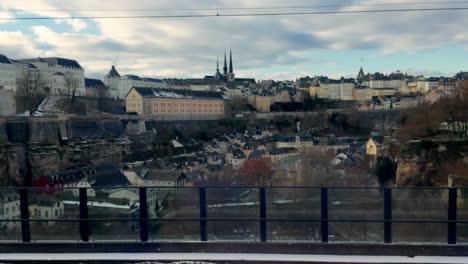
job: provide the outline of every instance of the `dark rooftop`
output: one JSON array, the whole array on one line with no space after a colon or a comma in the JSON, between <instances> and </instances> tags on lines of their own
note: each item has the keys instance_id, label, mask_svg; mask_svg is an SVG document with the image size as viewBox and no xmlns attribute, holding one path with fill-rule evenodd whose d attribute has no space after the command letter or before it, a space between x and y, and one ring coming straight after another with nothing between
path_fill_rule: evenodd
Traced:
<instances>
[{"instance_id":1,"label":"dark rooftop","mask_svg":"<svg viewBox=\"0 0 468 264\"><path fill-rule=\"evenodd\" d=\"M120 78L120 75L116 69L114 65L113 65L111 69L107 74L107 75L104 77L109 78L115 77Z\"/></svg>"},{"instance_id":2,"label":"dark rooftop","mask_svg":"<svg viewBox=\"0 0 468 264\"><path fill-rule=\"evenodd\" d=\"M143 180L154 181L170 181L177 182L182 180L186 178L184 174L179 171L163 170L151 170L146 176Z\"/></svg>"},{"instance_id":3,"label":"dark rooftop","mask_svg":"<svg viewBox=\"0 0 468 264\"><path fill-rule=\"evenodd\" d=\"M105 87L105 85L101 80L97 79L95 79L85 78L85 87L88 88L92 88Z\"/></svg>"},{"instance_id":4,"label":"dark rooftop","mask_svg":"<svg viewBox=\"0 0 468 264\"><path fill-rule=\"evenodd\" d=\"M0 63L7 64L12 64L12 63L8 57L4 55L0 54Z\"/></svg>"},{"instance_id":5,"label":"dark rooftop","mask_svg":"<svg viewBox=\"0 0 468 264\"><path fill-rule=\"evenodd\" d=\"M121 169L114 165L102 165L96 167L96 171L95 175L90 175L90 184L94 187L103 187L122 186L126 186L130 184L127 179L122 173Z\"/></svg>"},{"instance_id":6,"label":"dark rooftop","mask_svg":"<svg viewBox=\"0 0 468 264\"><path fill-rule=\"evenodd\" d=\"M198 99L196 98L205 99L224 99L223 94L219 92L203 91L198 91L183 89L185 90L177 89L173 89L153 88L149 88L133 87L141 96L148 98L169 98L192 99Z\"/></svg>"},{"instance_id":7,"label":"dark rooftop","mask_svg":"<svg viewBox=\"0 0 468 264\"><path fill-rule=\"evenodd\" d=\"M75 60L68 59L56 57L52 57L48 58L42 58L26 59L18 60L20 61L29 63L38 62L46 63L50 65L59 65L65 67L82 69L81 65Z\"/></svg>"}]
</instances>

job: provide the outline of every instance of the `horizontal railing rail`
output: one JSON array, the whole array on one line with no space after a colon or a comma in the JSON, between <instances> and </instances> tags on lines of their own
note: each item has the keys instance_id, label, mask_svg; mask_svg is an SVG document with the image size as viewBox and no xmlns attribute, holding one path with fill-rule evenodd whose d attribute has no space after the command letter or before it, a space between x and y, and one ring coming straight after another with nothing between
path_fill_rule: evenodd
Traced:
<instances>
[{"instance_id":1,"label":"horizontal railing rail","mask_svg":"<svg viewBox=\"0 0 468 264\"><path fill-rule=\"evenodd\" d=\"M243 186L174 186L116 187L109 187L91 188L95 190L138 190L138 202L134 203L131 211L136 213L129 217L100 217L90 216L90 206L99 205L101 201L90 201L88 194L89 188L68 187L64 188L53 187L45 188L0 188L0 192L11 191L17 192L19 199L19 206L20 216L14 219L5 218L6 212L3 208L1 212L0 227L13 223L21 223L21 242L27 243L35 240L31 238L31 223L42 222L75 222L79 223L79 237L83 243L90 241L91 223L98 222L138 222L139 241L145 242L150 239L150 222L196 222L198 226L198 233L200 241L209 241L208 223L215 222L254 222L258 224L258 230L259 240L263 242L274 241L268 237L268 229L269 223L282 222L297 223L301 222L318 224L320 241L326 244L329 240L331 223L379 223L383 225L383 243L395 243L392 235L394 224L446 224L447 244L457 244L457 225L465 224L468 232L468 219L458 219L460 214L457 210L460 206L457 202L462 202L463 197L460 192L466 192L467 188L431 187L407 187L403 188L391 187L331 187L303 186L293 187L289 186L269 187ZM440 202L446 212L442 215L437 215L438 218L428 219L424 214L422 219L407 217L395 217L394 201L403 201L405 199L395 199L394 193L401 190L410 190L416 193L425 190L433 190L444 191L447 195L440 195ZM150 189L172 189L179 190L188 189L197 190L195 197L191 197L195 203L190 212L198 216L192 217L182 217L163 215L153 216L148 212L148 197ZM285 190L286 188L293 191L304 190L315 190L314 198L317 217L279 217L269 215L270 207L282 205L277 201L268 201L267 196L273 190ZM246 204L255 207L257 217L228 217L210 216L209 211L228 204L217 200L215 205L208 203L210 189L244 189L255 190L257 201ZM333 190L365 190L378 190L381 200L372 200L367 203L373 206L373 210L381 211L382 217L365 217L366 212L369 208L361 208L363 216L353 217L340 217L332 216L331 212L340 211L340 209L330 207L335 205L330 199ZM78 207L78 215L66 219L58 218L50 218L35 215L31 216L31 199L41 195L58 199L54 194L71 190L78 190L77 200L69 205ZM462 207L462 214L468 214L468 206ZM347 203L338 203L342 208L346 208ZM366 201L360 201L359 197L355 197L358 202L366 204ZM309 199L299 200L296 201L312 201ZM286 200L293 203L295 199ZM4 203L12 201L4 199Z\"/></svg>"}]
</instances>

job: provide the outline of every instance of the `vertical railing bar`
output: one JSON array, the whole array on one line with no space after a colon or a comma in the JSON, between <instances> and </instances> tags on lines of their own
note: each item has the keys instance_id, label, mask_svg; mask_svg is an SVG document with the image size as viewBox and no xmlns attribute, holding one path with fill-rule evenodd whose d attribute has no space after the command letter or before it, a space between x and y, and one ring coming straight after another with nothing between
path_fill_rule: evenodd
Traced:
<instances>
[{"instance_id":1,"label":"vertical railing bar","mask_svg":"<svg viewBox=\"0 0 468 264\"><path fill-rule=\"evenodd\" d=\"M328 224L328 190L326 187L322 187L321 190L321 235L321 239L324 243L328 242L328 233L329 229Z\"/></svg>"},{"instance_id":2,"label":"vertical railing bar","mask_svg":"<svg viewBox=\"0 0 468 264\"><path fill-rule=\"evenodd\" d=\"M206 190L204 187L200 187L199 190L199 202L200 222L200 240L202 241L206 241L208 240L207 233L207 219L206 221L207 216L206 197Z\"/></svg>"},{"instance_id":3,"label":"vertical railing bar","mask_svg":"<svg viewBox=\"0 0 468 264\"><path fill-rule=\"evenodd\" d=\"M84 243L89 241L89 229L88 216L87 195L87 189L85 188L80 188L79 190L80 210L80 233L81 239Z\"/></svg>"},{"instance_id":4,"label":"vertical railing bar","mask_svg":"<svg viewBox=\"0 0 468 264\"><path fill-rule=\"evenodd\" d=\"M20 190L19 188L20 202L20 213L21 221L22 241L25 242L30 242L31 240L30 230L29 211L28 193L28 189L26 188L21 188Z\"/></svg>"},{"instance_id":5,"label":"vertical railing bar","mask_svg":"<svg viewBox=\"0 0 468 264\"><path fill-rule=\"evenodd\" d=\"M456 244L457 242L457 237L456 233L457 225L456 221L457 219L457 188L451 188L449 189L448 198L448 220L451 222L448 222L448 244Z\"/></svg>"},{"instance_id":6,"label":"vertical railing bar","mask_svg":"<svg viewBox=\"0 0 468 264\"><path fill-rule=\"evenodd\" d=\"M384 243L392 243L392 189L388 188L384 188L384 221L385 219L384 226Z\"/></svg>"},{"instance_id":7,"label":"vertical railing bar","mask_svg":"<svg viewBox=\"0 0 468 264\"><path fill-rule=\"evenodd\" d=\"M260 211L260 236L261 242L266 242L267 240L267 224L266 217L267 219L266 196L266 191L263 187L259 189L259 193Z\"/></svg>"},{"instance_id":8,"label":"vertical railing bar","mask_svg":"<svg viewBox=\"0 0 468 264\"><path fill-rule=\"evenodd\" d=\"M148 230L148 218L147 197L147 191L146 187L142 187L140 188L139 189L139 210L140 236L140 240L143 242L147 242L149 237Z\"/></svg>"}]
</instances>

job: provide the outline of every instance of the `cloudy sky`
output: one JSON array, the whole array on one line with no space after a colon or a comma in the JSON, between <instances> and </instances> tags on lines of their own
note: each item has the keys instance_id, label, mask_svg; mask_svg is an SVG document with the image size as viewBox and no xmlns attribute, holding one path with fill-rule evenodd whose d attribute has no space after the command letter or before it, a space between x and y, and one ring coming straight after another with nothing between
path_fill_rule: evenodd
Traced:
<instances>
[{"instance_id":1,"label":"cloudy sky","mask_svg":"<svg viewBox=\"0 0 468 264\"><path fill-rule=\"evenodd\" d=\"M0 0L0 53L15 59L33 57L59 56L78 60L90 77L102 77L114 63L122 74L135 74L154 77L202 77L206 74L214 74L217 55L221 60L225 49L233 48L235 74L244 77L255 77L259 79L292 79L304 75L355 76L362 64L366 72L371 71L389 72L399 70L413 74L438 75L452 75L458 71L468 69L468 11L444 11L362 14L342 14L293 16L131 19L100 19L4 20L5 18L22 17L116 16L151 15L221 14L381 9L451 7L468 7L468 1L456 4L448 0L435 1L430 5L413 4L428 1L416 0L248 0L116 0L108 1L82 0L78 1L62 0ZM319 6L346 5L337 7L296 8L265 10L234 10L225 8ZM162 10L162 9L219 9L215 10ZM381 4L407 3L402 6Z\"/></svg>"}]
</instances>

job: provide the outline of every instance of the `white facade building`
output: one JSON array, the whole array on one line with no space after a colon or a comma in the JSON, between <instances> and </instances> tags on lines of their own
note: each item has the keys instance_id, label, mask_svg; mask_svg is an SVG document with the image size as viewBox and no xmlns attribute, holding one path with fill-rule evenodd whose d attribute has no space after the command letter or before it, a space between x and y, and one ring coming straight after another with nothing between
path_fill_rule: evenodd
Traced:
<instances>
[{"instance_id":1,"label":"white facade building","mask_svg":"<svg viewBox=\"0 0 468 264\"><path fill-rule=\"evenodd\" d=\"M67 94L68 92L67 83L72 83L74 89L76 86L76 96L86 96L85 85L85 77L84 70L76 60L73 60L55 57L50 58L39 58L18 60L21 62L32 64L37 68L40 74L40 78L46 90L51 94Z\"/></svg>"},{"instance_id":2,"label":"white facade building","mask_svg":"<svg viewBox=\"0 0 468 264\"><path fill-rule=\"evenodd\" d=\"M16 65L7 57L3 55L0 54L0 89L10 90L12 91L16 91L16 82L17 74L18 70Z\"/></svg>"},{"instance_id":3,"label":"white facade building","mask_svg":"<svg viewBox=\"0 0 468 264\"><path fill-rule=\"evenodd\" d=\"M20 207L19 203L20 203L18 193L6 191L0 194L0 219L11 220L16 220L20 219ZM19 222L0 222L0 227L15 228L19 228Z\"/></svg>"},{"instance_id":4,"label":"white facade building","mask_svg":"<svg viewBox=\"0 0 468 264\"><path fill-rule=\"evenodd\" d=\"M64 214L64 202L55 200L49 197L45 198L40 200L29 206L29 213L31 219L42 219L53 220L60 219ZM48 221L43 223L46 225L52 225L56 222L52 221Z\"/></svg>"},{"instance_id":5,"label":"white facade building","mask_svg":"<svg viewBox=\"0 0 468 264\"><path fill-rule=\"evenodd\" d=\"M0 54L0 89L12 91L16 93L19 84L22 78L28 77L30 82L36 81L39 75L39 71L33 64L16 60L10 59L4 55Z\"/></svg>"},{"instance_id":6,"label":"white facade building","mask_svg":"<svg viewBox=\"0 0 468 264\"><path fill-rule=\"evenodd\" d=\"M317 87L317 91L318 97L322 98L338 100L353 100L353 91L355 88L355 83L353 79L346 79L342 78L339 80L330 80L330 79L325 82L320 82L319 87Z\"/></svg>"},{"instance_id":7,"label":"white facade building","mask_svg":"<svg viewBox=\"0 0 468 264\"><path fill-rule=\"evenodd\" d=\"M121 76L113 65L111 69L108 73L104 78L104 84L109 87L109 91L111 95L116 99L124 99L127 94L133 87L150 88L165 88L168 86L164 82L158 79L152 78L141 78L135 75L127 75Z\"/></svg>"},{"instance_id":8,"label":"white facade building","mask_svg":"<svg viewBox=\"0 0 468 264\"><path fill-rule=\"evenodd\" d=\"M363 82L362 85L371 89L376 89L389 88L401 90L406 88L407 82L406 84L406 80L392 79L388 80L368 80Z\"/></svg>"},{"instance_id":9,"label":"white facade building","mask_svg":"<svg viewBox=\"0 0 468 264\"><path fill-rule=\"evenodd\" d=\"M76 86L76 96L86 96L84 70L77 61L68 59L54 57L48 58L42 58L14 60L0 54L0 89L10 90L16 92L17 92L21 80L26 76L28 76L30 82L39 81L44 93L57 95L58 94L66 94L68 90L67 87L67 83L72 83L74 89Z\"/></svg>"}]
</instances>

